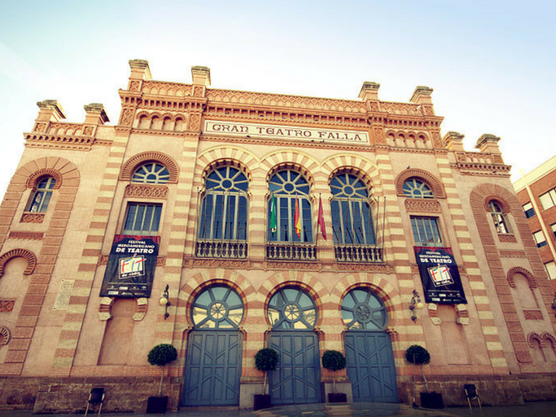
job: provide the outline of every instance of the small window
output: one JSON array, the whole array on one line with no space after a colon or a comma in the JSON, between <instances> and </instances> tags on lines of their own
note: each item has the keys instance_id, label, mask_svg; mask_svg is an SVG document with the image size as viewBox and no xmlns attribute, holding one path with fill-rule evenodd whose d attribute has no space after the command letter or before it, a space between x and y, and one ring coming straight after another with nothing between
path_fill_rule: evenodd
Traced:
<instances>
[{"instance_id":1,"label":"small window","mask_svg":"<svg viewBox=\"0 0 556 417\"><path fill-rule=\"evenodd\" d=\"M535 216L535 212L533 208L531 203L530 202L523 205L523 209L525 213L526 218L530 218L534 216Z\"/></svg>"},{"instance_id":2,"label":"small window","mask_svg":"<svg viewBox=\"0 0 556 417\"><path fill-rule=\"evenodd\" d=\"M551 229L556 239L556 223L555 223L551 225Z\"/></svg>"},{"instance_id":3,"label":"small window","mask_svg":"<svg viewBox=\"0 0 556 417\"><path fill-rule=\"evenodd\" d=\"M124 225L123 234L130 235L157 235L161 216L162 206L161 204L153 204L129 203Z\"/></svg>"},{"instance_id":4,"label":"small window","mask_svg":"<svg viewBox=\"0 0 556 417\"><path fill-rule=\"evenodd\" d=\"M546 193L539 196L542 205L544 210L545 210L552 207L556 204L556 188L555 188Z\"/></svg>"},{"instance_id":5,"label":"small window","mask_svg":"<svg viewBox=\"0 0 556 417\"><path fill-rule=\"evenodd\" d=\"M159 184L163 184L167 183L170 177L170 173L166 167L158 163L154 162L150 162L142 165L135 171L132 177L132 182L135 183Z\"/></svg>"},{"instance_id":6,"label":"small window","mask_svg":"<svg viewBox=\"0 0 556 417\"><path fill-rule=\"evenodd\" d=\"M28 206L27 211L30 212L36 212L41 213L46 212L50 200L52 195L52 190L55 185L56 181L53 177L46 177L41 180L37 185L36 190L33 195Z\"/></svg>"},{"instance_id":7,"label":"small window","mask_svg":"<svg viewBox=\"0 0 556 417\"><path fill-rule=\"evenodd\" d=\"M556 265L554 261L551 261L544 264L545 268L550 279L552 280L556 279Z\"/></svg>"},{"instance_id":8,"label":"small window","mask_svg":"<svg viewBox=\"0 0 556 417\"><path fill-rule=\"evenodd\" d=\"M434 195L430 186L423 181L417 178L410 178L404 182L403 187L403 192L406 197L415 198L434 198Z\"/></svg>"},{"instance_id":9,"label":"small window","mask_svg":"<svg viewBox=\"0 0 556 417\"><path fill-rule=\"evenodd\" d=\"M543 233L541 230L540 230L532 234L536 242L537 247L539 248L547 245L547 243Z\"/></svg>"},{"instance_id":10,"label":"small window","mask_svg":"<svg viewBox=\"0 0 556 417\"><path fill-rule=\"evenodd\" d=\"M496 230L498 234L508 234L509 230L501 207L498 203L493 200L488 203Z\"/></svg>"},{"instance_id":11,"label":"small window","mask_svg":"<svg viewBox=\"0 0 556 417\"><path fill-rule=\"evenodd\" d=\"M439 247L443 246L442 240L438 226L438 219L433 217L423 217L411 216L411 223L416 247L417 246L422 246Z\"/></svg>"}]
</instances>

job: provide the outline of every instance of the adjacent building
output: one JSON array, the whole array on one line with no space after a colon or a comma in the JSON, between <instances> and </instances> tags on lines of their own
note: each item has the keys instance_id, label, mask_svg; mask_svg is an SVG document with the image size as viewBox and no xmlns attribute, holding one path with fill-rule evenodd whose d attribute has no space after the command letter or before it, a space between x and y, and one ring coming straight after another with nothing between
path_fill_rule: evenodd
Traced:
<instances>
[{"instance_id":1,"label":"adjacent building","mask_svg":"<svg viewBox=\"0 0 556 417\"><path fill-rule=\"evenodd\" d=\"M513 183L519 200L522 205L539 252L547 273L552 282L554 292L556 290L556 181L556 155L526 175L524 172L521 178Z\"/></svg>"},{"instance_id":2,"label":"adjacent building","mask_svg":"<svg viewBox=\"0 0 556 417\"><path fill-rule=\"evenodd\" d=\"M417 343L429 350L432 362L424 367L431 389L443 394L445 404L465 404L463 383L477 384L484 402L491 404L518 404L526 400L555 399L556 338L552 288L515 190L494 134L481 135L473 153L463 149L463 135L453 131L441 136L442 117L435 114L430 87L417 87L408 102L386 102L378 98L379 83L364 82L357 100L342 100L210 88L210 69L193 66L191 84L153 80L146 60L132 60L128 85L119 91L122 108L117 122L111 125L101 103L86 105L83 123L67 123L61 104L54 100L39 101L39 115L24 136L26 147L0 208L0 400L2 407L32 408L37 412L80 412L92 387L106 388L105 411L144 411L148 396L156 394L160 370L147 364L147 352L158 343L171 343L178 351L178 359L167 367L164 388L171 407L222 405L252 407L254 394L263 392L263 376L254 366L254 354L263 347L273 347L280 355L279 369L268 376L274 405L325 401L334 375L321 367L320 357L326 349L346 353L347 369L338 373L338 388L354 401L413 403L414 367L405 358L406 348ZM418 378L417 393L425 389Z\"/></svg>"}]
</instances>

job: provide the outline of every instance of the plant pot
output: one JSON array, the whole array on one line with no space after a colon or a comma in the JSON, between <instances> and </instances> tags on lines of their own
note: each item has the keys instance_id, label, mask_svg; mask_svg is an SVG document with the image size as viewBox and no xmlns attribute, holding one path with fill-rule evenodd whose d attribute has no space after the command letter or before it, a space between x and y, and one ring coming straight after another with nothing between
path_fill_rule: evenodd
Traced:
<instances>
[{"instance_id":1,"label":"plant pot","mask_svg":"<svg viewBox=\"0 0 556 417\"><path fill-rule=\"evenodd\" d=\"M152 397L148 397L148 401L147 408L146 412L150 414L161 413L165 413L167 409L168 397L169 396L154 396Z\"/></svg>"},{"instance_id":2,"label":"plant pot","mask_svg":"<svg viewBox=\"0 0 556 417\"><path fill-rule=\"evenodd\" d=\"M421 406L425 408L440 409L444 408L443 400L441 393L433 392L428 393L420 393L421 401Z\"/></svg>"},{"instance_id":3,"label":"plant pot","mask_svg":"<svg viewBox=\"0 0 556 417\"><path fill-rule=\"evenodd\" d=\"M270 408L271 406L271 396L268 394L255 394L254 397L254 411L256 411L262 409Z\"/></svg>"},{"instance_id":4,"label":"plant pot","mask_svg":"<svg viewBox=\"0 0 556 417\"><path fill-rule=\"evenodd\" d=\"M347 401L347 395L344 393L329 393L328 396L328 402L331 403L346 403Z\"/></svg>"}]
</instances>

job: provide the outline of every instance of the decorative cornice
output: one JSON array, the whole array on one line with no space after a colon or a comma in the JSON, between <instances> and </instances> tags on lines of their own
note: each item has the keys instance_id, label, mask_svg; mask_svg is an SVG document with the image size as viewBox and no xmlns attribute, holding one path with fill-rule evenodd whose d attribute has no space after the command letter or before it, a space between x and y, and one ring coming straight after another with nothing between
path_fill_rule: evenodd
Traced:
<instances>
[{"instance_id":1,"label":"decorative cornice","mask_svg":"<svg viewBox=\"0 0 556 417\"><path fill-rule=\"evenodd\" d=\"M67 136L49 135L33 133L26 133L24 135L27 142L25 146L36 148L40 147L47 148L53 148L89 151L94 143L94 139L92 137L76 136Z\"/></svg>"},{"instance_id":2,"label":"decorative cornice","mask_svg":"<svg viewBox=\"0 0 556 417\"><path fill-rule=\"evenodd\" d=\"M44 235L44 233L40 232L33 232L15 231L11 231L8 237L10 239L34 240L39 240L43 239Z\"/></svg>"},{"instance_id":3,"label":"decorative cornice","mask_svg":"<svg viewBox=\"0 0 556 417\"><path fill-rule=\"evenodd\" d=\"M168 191L168 187L161 185L139 184L130 184L126 186L124 197L138 197L142 198L163 199L167 198Z\"/></svg>"}]
</instances>

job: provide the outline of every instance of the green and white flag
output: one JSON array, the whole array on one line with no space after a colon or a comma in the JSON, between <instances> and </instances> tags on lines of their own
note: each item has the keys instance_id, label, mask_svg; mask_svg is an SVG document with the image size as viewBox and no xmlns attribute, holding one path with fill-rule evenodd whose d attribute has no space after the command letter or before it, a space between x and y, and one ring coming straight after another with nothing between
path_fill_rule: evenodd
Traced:
<instances>
[{"instance_id":1,"label":"green and white flag","mask_svg":"<svg viewBox=\"0 0 556 417\"><path fill-rule=\"evenodd\" d=\"M276 207L276 199L273 192L272 192L271 197L271 210L270 225L271 231L273 235L276 233L277 229Z\"/></svg>"}]
</instances>

